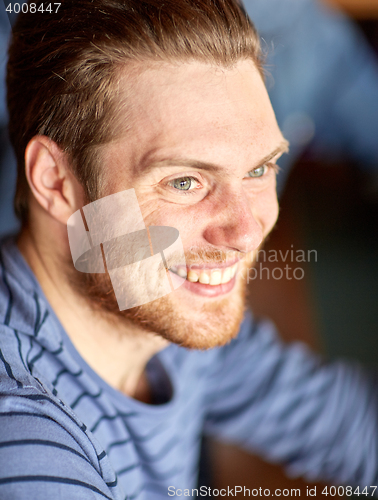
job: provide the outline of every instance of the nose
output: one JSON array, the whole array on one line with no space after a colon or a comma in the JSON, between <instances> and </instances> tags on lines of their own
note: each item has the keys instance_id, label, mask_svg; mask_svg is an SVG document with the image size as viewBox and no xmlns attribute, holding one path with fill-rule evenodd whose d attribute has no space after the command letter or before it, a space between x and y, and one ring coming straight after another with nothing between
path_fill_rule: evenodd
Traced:
<instances>
[{"instance_id":1,"label":"nose","mask_svg":"<svg viewBox=\"0 0 378 500\"><path fill-rule=\"evenodd\" d=\"M257 249L260 245L263 239L263 231L254 214L253 203L246 195L242 189L237 192L230 190L221 194L218 200L213 202L213 206L211 210L211 220L205 229L204 234L204 238L211 244L219 248L247 253Z\"/></svg>"}]
</instances>

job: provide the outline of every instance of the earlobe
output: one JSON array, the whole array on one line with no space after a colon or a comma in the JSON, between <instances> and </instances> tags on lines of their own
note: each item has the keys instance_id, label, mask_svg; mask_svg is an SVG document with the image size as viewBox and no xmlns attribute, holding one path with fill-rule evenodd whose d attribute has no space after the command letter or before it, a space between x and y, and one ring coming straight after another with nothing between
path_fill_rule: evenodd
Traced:
<instances>
[{"instance_id":1,"label":"earlobe","mask_svg":"<svg viewBox=\"0 0 378 500\"><path fill-rule=\"evenodd\" d=\"M80 207L78 201L82 196L82 188L73 175L69 168L69 162L66 153L63 152L55 142L44 136L35 136L29 143L25 152L25 162L26 176L31 190L34 197L41 207L52 217L61 223L65 224L71 214Z\"/></svg>"}]
</instances>

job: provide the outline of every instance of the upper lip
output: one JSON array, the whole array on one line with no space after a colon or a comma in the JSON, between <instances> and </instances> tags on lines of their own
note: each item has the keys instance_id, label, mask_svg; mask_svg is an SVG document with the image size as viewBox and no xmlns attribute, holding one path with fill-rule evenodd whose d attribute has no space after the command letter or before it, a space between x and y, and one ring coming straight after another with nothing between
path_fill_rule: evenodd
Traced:
<instances>
[{"instance_id":1,"label":"upper lip","mask_svg":"<svg viewBox=\"0 0 378 500\"><path fill-rule=\"evenodd\" d=\"M232 266L238 263L242 259L235 259L235 260L227 262L221 263L214 263L192 264L180 264L171 266L171 267L176 268L182 268L186 267L189 270L194 270L215 269L224 269Z\"/></svg>"}]
</instances>

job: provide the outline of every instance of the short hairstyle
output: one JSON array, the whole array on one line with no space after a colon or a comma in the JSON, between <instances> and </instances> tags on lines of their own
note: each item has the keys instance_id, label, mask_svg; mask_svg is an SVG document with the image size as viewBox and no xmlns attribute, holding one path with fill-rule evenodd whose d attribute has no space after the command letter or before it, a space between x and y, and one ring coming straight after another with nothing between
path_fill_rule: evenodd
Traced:
<instances>
[{"instance_id":1,"label":"short hairstyle","mask_svg":"<svg viewBox=\"0 0 378 500\"><path fill-rule=\"evenodd\" d=\"M252 59L261 73L262 61L259 38L252 24L238 0L63 0L57 13L44 13L37 11L43 0L33 0L28 4L36 4L36 12L21 13L14 27L7 70L7 93L10 138L17 157L18 175L14 209L25 226L28 219L28 197L30 192L25 173L24 155L27 144L35 135L45 135L55 142L69 155L72 171L83 187L87 200L92 201L99 197L101 166L97 154L100 146L115 138L114 118L117 107L117 81L121 71L128 63L153 61L182 62L194 60L227 67L232 66L240 59Z\"/></svg>"}]
</instances>

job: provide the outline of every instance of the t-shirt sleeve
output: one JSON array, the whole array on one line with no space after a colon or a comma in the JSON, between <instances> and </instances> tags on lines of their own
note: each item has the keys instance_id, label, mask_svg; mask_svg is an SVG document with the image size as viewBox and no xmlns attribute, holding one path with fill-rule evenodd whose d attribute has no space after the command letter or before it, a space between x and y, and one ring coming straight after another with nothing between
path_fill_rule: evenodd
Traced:
<instances>
[{"instance_id":1,"label":"t-shirt sleeve","mask_svg":"<svg viewBox=\"0 0 378 500\"><path fill-rule=\"evenodd\" d=\"M55 407L54 402L37 394L21 394L14 396L8 395L0 397L0 498L7 498L15 500L27 500L31 499L46 500L65 500L69 499L92 500L117 499L112 490L112 484L107 484L103 478L101 461L105 457L97 454L85 432L76 422L70 420L69 416ZM59 418L54 418L57 413Z\"/></svg>"},{"instance_id":2,"label":"t-shirt sleeve","mask_svg":"<svg viewBox=\"0 0 378 500\"><path fill-rule=\"evenodd\" d=\"M216 369L210 377L207 413L205 424L205 432L220 439L235 443L272 461L286 465L288 473L294 476L301 475L310 480L326 480L334 483L363 486L373 486L378 484L378 439L377 418L378 412L376 374L365 371L359 366L341 362L326 364L301 343L285 345L278 339L274 326L268 322L253 322L249 314L243 324L238 338L220 350Z\"/></svg>"}]
</instances>

